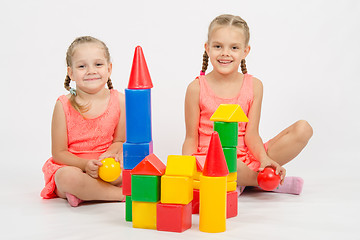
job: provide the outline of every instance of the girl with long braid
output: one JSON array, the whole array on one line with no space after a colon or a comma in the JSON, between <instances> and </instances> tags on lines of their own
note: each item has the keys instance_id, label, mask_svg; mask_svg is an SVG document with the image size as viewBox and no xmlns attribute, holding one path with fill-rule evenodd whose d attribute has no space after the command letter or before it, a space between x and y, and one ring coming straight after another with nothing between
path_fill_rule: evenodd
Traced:
<instances>
[{"instance_id":1,"label":"girl with long braid","mask_svg":"<svg viewBox=\"0 0 360 240\"><path fill-rule=\"evenodd\" d=\"M260 80L247 73L245 59L250 50L249 40L250 36L247 23L241 17L226 14L218 16L211 22L208 32L208 39L205 45L205 52L203 56L203 65L199 76L188 85L185 100L185 113L186 135L182 150L183 155L206 154L214 124L209 119L220 104L239 104L249 119L249 123L239 123L237 154L238 161L237 178L240 193L244 188L239 186L257 186L257 173L267 167L273 167L281 178L281 184L273 191L295 194L300 194L303 186L303 180L299 177L285 177L286 171L282 166L297 156L307 144L312 135L312 129L308 122L304 120L298 121L281 132L276 136L264 144L258 133L263 92L263 86ZM209 59L214 70L206 74ZM242 72L238 72L239 66Z\"/></svg>"},{"instance_id":2,"label":"girl with long braid","mask_svg":"<svg viewBox=\"0 0 360 240\"><path fill-rule=\"evenodd\" d=\"M55 105L52 122L52 157L46 161L42 169L45 177L45 186L41 193L42 197L46 199L58 197L67 199L70 205L76 207L80 202L93 200L114 201L123 201L122 187L122 176L110 183L106 182L98 178L98 169L102 165L101 160L110 157L122 163L122 147L125 140L125 95L114 90L110 77L112 70L112 65L108 48L101 40L88 36L83 36L75 39L68 48L66 59L67 65L67 75L63 86L71 93L59 97ZM76 88L69 87L71 82L75 82Z\"/></svg>"}]
</instances>

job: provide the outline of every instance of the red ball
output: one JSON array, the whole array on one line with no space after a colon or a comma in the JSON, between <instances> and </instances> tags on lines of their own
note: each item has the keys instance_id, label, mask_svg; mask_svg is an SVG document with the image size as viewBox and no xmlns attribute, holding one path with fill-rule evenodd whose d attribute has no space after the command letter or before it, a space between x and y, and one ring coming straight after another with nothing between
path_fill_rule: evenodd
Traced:
<instances>
[{"instance_id":1,"label":"red ball","mask_svg":"<svg viewBox=\"0 0 360 240\"><path fill-rule=\"evenodd\" d=\"M280 180L280 176L276 174L274 169L270 167L266 167L264 170L259 173L257 179L259 187L263 189L263 190L270 191L274 190L279 184L281 179Z\"/></svg>"}]
</instances>

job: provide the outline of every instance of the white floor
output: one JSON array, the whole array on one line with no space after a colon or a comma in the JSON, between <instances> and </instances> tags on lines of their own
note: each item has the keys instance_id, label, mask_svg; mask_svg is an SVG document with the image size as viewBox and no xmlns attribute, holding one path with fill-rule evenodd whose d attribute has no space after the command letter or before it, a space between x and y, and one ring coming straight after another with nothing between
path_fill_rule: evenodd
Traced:
<instances>
[{"instance_id":1,"label":"white floor","mask_svg":"<svg viewBox=\"0 0 360 240\"><path fill-rule=\"evenodd\" d=\"M20 181L14 174L11 184L2 184L0 212L1 220L0 239L130 239L205 239L328 239L360 239L359 233L359 195L358 190L359 177L351 174L347 177L341 177L336 180L330 175L320 177L304 176L305 181L304 190L300 196L252 191L246 191L239 197L239 213L237 217L227 220L227 229L225 233L211 234L200 232L198 228L199 219L198 215L193 215L193 224L192 228L182 233L161 232L154 230L136 229L128 222L124 221L124 203L97 203L85 204L73 209L64 199L43 200L38 196L43 179L29 173L28 182ZM2 176L6 175L9 182L10 178L9 171L5 171Z\"/></svg>"}]
</instances>

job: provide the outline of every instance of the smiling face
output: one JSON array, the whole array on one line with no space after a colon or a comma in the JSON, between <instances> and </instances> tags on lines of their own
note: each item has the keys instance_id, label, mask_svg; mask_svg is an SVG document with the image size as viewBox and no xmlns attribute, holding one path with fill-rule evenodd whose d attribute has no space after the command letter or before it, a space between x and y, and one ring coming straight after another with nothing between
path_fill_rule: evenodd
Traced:
<instances>
[{"instance_id":1,"label":"smiling face","mask_svg":"<svg viewBox=\"0 0 360 240\"><path fill-rule=\"evenodd\" d=\"M105 54L104 48L99 43L93 42L78 44L75 49L71 58L71 66L68 67L68 74L71 79L76 82L77 91L80 91L92 94L96 93L103 89L109 78L111 74L112 70L112 64L108 60Z\"/></svg>"},{"instance_id":2,"label":"smiling face","mask_svg":"<svg viewBox=\"0 0 360 240\"><path fill-rule=\"evenodd\" d=\"M205 49L209 57L214 70L215 71L223 75L229 74L237 72L242 59L245 59L250 50L250 46L246 45L246 41L243 30L237 27L227 25L229 26L219 26L214 28L209 36L209 41L205 45Z\"/></svg>"}]
</instances>

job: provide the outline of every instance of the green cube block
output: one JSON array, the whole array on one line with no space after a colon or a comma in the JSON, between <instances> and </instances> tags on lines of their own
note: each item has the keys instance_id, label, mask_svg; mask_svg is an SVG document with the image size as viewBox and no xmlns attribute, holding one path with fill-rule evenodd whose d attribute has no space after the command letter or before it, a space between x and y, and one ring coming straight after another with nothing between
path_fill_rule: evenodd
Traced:
<instances>
[{"instance_id":1,"label":"green cube block","mask_svg":"<svg viewBox=\"0 0 360 240\"><path fill-rule=\"evenodd\" d=\"M132 201L131 196L126 196L126 200L125 205L126 205L125 220L129 222L132 222Z\"/></svg>"},{"instance_id":2,"label":"green cube block","mask_svg":"<svg viewBox=\"0 0 360 240\"><path fill-rule=\"evenodd\" d=\"M160 200L160 188L161 178L160 176L144 175L132 175L131 178L131 191L132 201L149 202L156 202Z\"/></svg>"},{"instance_id":3,"label":"green cube block","mask_svg":"<svg viewBox=\"0 0 360 240\"><path fill-rule=\"evenodd\" d=\"M237 172L237 152L236 147L223 147L223 150L227 164L229 172L230 173Z\"/></svg>"},{"instance_id":4,"label":"green cube block","mask_svg":"<svg viewBox=\"0 0 360 240\"><path fill-rule=\"evenodd\" d=\"M236 147L238 143L238 123L236 122L214 122L214 131L218 132L222 147Z\"/></svg>"}]
</instances>

